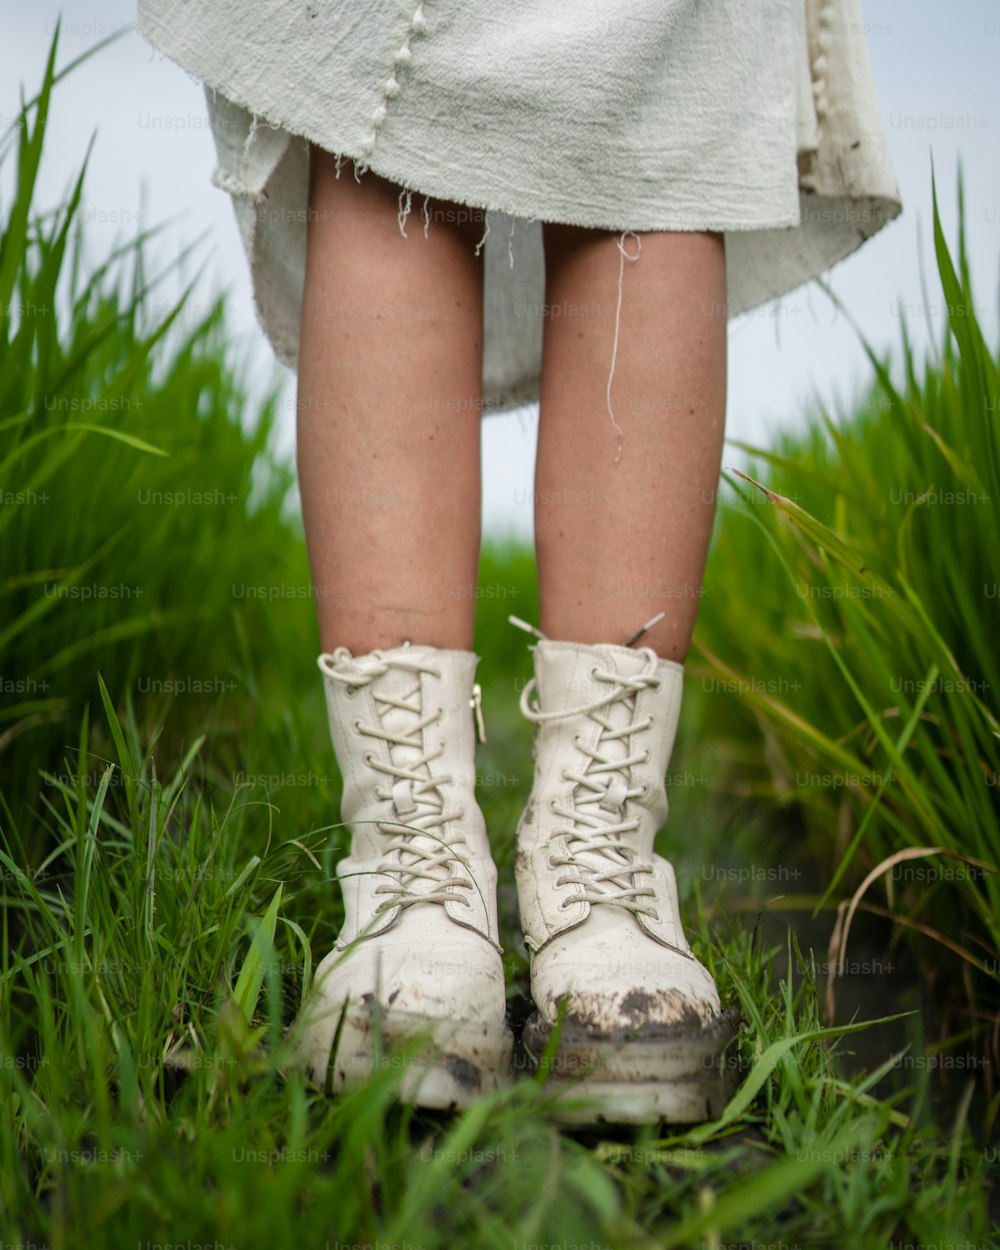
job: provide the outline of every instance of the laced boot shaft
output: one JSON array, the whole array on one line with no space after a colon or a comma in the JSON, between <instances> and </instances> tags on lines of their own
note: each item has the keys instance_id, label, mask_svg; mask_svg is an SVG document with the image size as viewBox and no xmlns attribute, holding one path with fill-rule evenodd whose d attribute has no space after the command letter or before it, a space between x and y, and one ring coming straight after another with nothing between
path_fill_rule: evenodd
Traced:
<instances>
[{"instance_id":1,"label":"laced boot shaft","mask_svg":"<svg viewBox=\"0 0 1000 1250\"><path fill-rule=\"evenodd\" d=\"M327 678L331 733L338 756L352 761L345 775L340 818L351 826L351 855L337 866L337 875L354 903L336 944L343 948L358 936L363 923L365 937L382 933L396 923L402 909L419 904L441 904L455 923L468 926L496 943L496 919L480 894L482 884L496 885L482 818L476 799L471 707L479 714L479 686L473 685L470 699L442 696L440 663L407 647L356 658L341 646L329 655L320 655L319 666ZM357 747L349 749L350 740L371 740L357 762ZM471 679L476 657L468 655L473 663L458 661ZM446 736L451 738L452 750L446 752Z\"/></svg>"},{"instance_id":2,"label":"laced boot shaft","mask_svg":"<svg viewBox=\"0 0 1000 1250\"><path fill-rule=\"evenodd\" d=\"M609 645L587 647L545 640L536 647L536 674L522 693L521 712L536 725L534 749L536 772L532 795L518 831L518 864L533 873L536 885L526 887L521 903L527 945L537 952L554 936L582 924L595 906L608 906L628 912L651 938L686 955L690 950L677 915L670 864L653 854L654 837L667 818L668 806L664 780L677 728L683 666L661 659L649 648L633 649Z\"/></svg>"},{"instance_id":3,"label":"laced boot shaft","mask_svg":"<svg viewBox=\"0 0 1000 1250\"><path fill-rule=\"evenodd\" d=\"M342 950L358 937L372 937L391 929L405 909L420 904L440 904L453 922L475 930L497 945L496 904L490 905L496 879L481 812L475 800L473 708L481 725L479 687L471 683L477 658L470 653L451 653L462 690L446 688L435 648L404 647L355 659L345 647L319 657L319 667L326 677L331 734L338 759L346 760L341 816L352 833L351 855L338 863L338 876L345 890L346 921L336 943Z\"/></svg>"}]
</instances>

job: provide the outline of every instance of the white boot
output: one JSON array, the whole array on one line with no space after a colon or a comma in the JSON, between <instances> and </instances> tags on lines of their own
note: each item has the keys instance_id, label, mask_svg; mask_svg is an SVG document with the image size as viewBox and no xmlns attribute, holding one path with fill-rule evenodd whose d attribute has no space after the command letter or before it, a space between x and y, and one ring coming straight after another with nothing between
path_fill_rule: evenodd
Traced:
<instances>
[{"instance_id":1,"label":"white boot","mask_svg":"<svg viewBox=\"0 0 1000 1250\"><path fill-rule=\"evenodd\" d=\"M343 646L318 658L325 680L331 734L343 781L342 817L352 831L351 854L337 865L347 913L334 948L319 965L304 1016L300 1050L314 1080L323 1085L332 1061L331 1086L335 1092L365 1083L376 1066L405 1066L402 1099L431 1107L464 1106L508 1077L512 1040L505 1018L504 974L498 940L496 872L475 790L474 708L481 728L479 689L473 682L478 658L473 653L406 644L355 658ZM395 1045L416 1040L418 1053L401 1058Z\"/></svg>"},{"instance_id":2,"label":"white boot","mask_svg":"<svg viewBox=\"0 0 1000 1250\"><path fill-rule=\"evenodd\" d=\"M733 1074L720 1053L739 1027L737 1009L721 1011L717 988L709 972L694 956L682 929L673 867L653 851L654 838L668 816L665 777L677 729L684 666L660 659L652 649L543 640L535 647L535 677L522 692L521 712L535 723L533 790L517 831L516 875L522 925L531 956L531 991L538 1012L525 1026L525 1046L537 1056L545 1049L564 1000L566 1007L548 1087L561 1093L557 1111L562 1119L690 1123L719 1115L731 1091ZM597 1111L560 1109L564 1099L576 1096L597 1100ZM533 687L538 703L529 705Z\"/></svg>"}]
</instances>

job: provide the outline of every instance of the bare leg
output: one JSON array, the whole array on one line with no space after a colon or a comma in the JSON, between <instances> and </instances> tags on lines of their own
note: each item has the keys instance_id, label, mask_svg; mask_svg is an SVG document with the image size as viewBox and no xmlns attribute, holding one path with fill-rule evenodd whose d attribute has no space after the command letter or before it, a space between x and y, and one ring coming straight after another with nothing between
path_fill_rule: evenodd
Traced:
<instances>
[{"instance_id":1,"label":"bare leg","mask_svg":"<svg viewBox=\"0 0 1000 1250\"><path fill-rule=\"evenodd\" d=\"M333 157L314 146L311 151L310 214L298 368L298 475L323 648L345 645L356 655L409 642L453 649L471 649L481 526L480 435L482 344L482 259L474 256L474 242L482 235L482 222L459 223L476 211L431 201L431 223L425 239L419 198L415 195L404 238L397 222L399 187L369 172L356 179L351 162L345 160L338 180Z\"/></svg>"},{"instance_id":2,"label":"bare leg","mask_svg":"<svg viewBox=\"0 0 1000 1250\"><path fill-rule=\"evenodd\" d=\"M661 658L684 660L695 620L714 513L724 427L726 392L726 296L724 243L718 234L653 233L624 237L629 260L620 257L619 235L569 226L545 224L546 302L560 313L546 320L537 463L535 518L542 630L549 638L584 643L621 642L661 610L669 615L635 644L651 646ZM611 404L623 437L618 464L619 437L607 409L607 390L622 264L622 300Z\"/></svg>"}]
</instances>

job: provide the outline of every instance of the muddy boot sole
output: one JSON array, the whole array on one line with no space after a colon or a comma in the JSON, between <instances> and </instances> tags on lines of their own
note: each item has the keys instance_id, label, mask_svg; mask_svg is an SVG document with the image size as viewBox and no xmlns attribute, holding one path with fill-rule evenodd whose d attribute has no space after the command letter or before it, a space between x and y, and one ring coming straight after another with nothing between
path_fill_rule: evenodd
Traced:
<instances>
[{"instance_id":1,"label":"muddy boot sole","mask_svg":"<svg viewBox=\"0 0 1000 1250\"><path fill-rule=\"evenodd\" d=\"M544 1088L556 1097L551 1113L556 1122L573 1125L670 1123L693 1124L718 1118L740 1084L741 1073L735 1049L726 1052L738 1034L741 1016L736 1007L723 1010L712 1022L697 1032L686 1025L669 1028L653 1026L607 1035L591 1034L580 1026L564 1022ZM544 1054L555 1026L535 1014L525 1023L522 1045L538 1061Z\"/></svg>"}]
</instances>

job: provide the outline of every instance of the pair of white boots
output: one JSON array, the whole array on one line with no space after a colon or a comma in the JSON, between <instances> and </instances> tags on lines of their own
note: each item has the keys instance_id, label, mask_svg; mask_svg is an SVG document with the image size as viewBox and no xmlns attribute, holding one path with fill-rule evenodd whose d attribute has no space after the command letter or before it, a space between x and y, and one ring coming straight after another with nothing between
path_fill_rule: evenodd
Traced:
<instances>
[{"instance_id":1,"label":"pair of white boots","mask_svg":"<svg viewBox=\"0 0 1000 1250\"><path fill-rule=\"evenodd\" d=\"M521 694L521 712L535 723L533 788L516 833L516 878L522 926L531 957L531 993L537 1010L524 1029L528 1053L548 1055L557 1118L571 1122L695 1122L719 1115L732 1085L722 1052L739 1025L736 1010L722 1011L713 977L692 953L681 926L673 868L653 851L654 837L668 815L665 781L680 710L683 666L660 658L650 649L541 640L534 649L536 675ZM402 1098L430 1108L462 1107L509 1079L512 1050L497 920L497 875L475 789L475 724L483 731L474 653L407 644L354 658L345 647L318 658L325 680L332 740L343 779L342 818L351 831L351 853L337 864L347 915L333 951L320 963L297 1035L300 1054L316 1083L337 1092L363 1084L380 1067L400 1065ZM556 1027L557 1046L545 1050Z\"/></svg>"}]
</instances>

